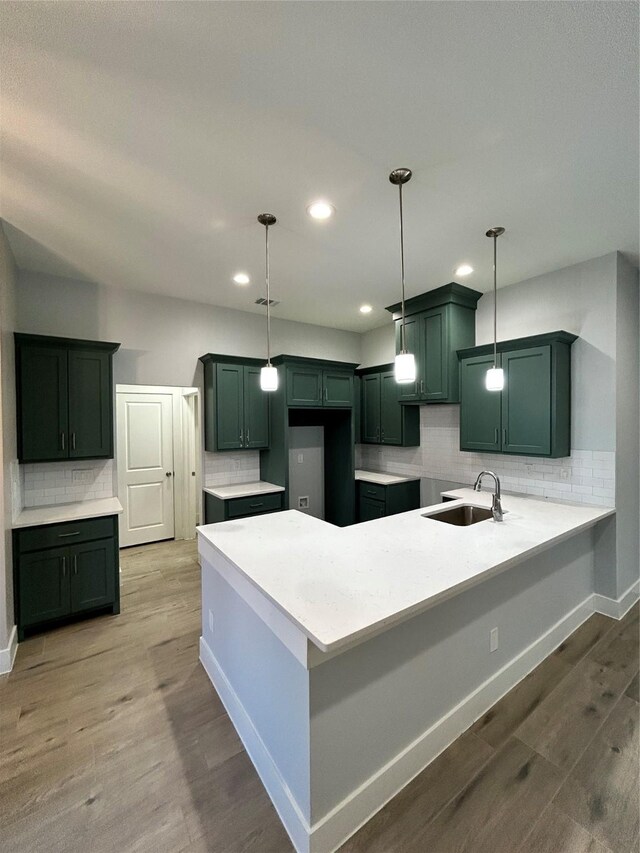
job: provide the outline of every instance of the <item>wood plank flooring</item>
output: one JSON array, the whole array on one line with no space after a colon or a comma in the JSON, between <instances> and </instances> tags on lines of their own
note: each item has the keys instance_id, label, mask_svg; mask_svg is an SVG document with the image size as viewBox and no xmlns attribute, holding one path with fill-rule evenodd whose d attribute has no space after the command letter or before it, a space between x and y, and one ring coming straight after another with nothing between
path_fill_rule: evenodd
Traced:
<instances>
[{"instance_id":1,"label":"wood plank flooring","mask_svg":"<svg viewBox=\"0 0 640 853\"><path fill-rule=\"evenodd\" d=\"M4 853L283 853L293 849L222 705L198 662L200 579L195 542L169 542L122 551L122 614L80 622L22 642L12 674L0 678L0 847ZM532 673L452 745L341 848L343 853L638 853L638 715L638 606L620 622L595 614Z\"/></svg>"}]
</instances>

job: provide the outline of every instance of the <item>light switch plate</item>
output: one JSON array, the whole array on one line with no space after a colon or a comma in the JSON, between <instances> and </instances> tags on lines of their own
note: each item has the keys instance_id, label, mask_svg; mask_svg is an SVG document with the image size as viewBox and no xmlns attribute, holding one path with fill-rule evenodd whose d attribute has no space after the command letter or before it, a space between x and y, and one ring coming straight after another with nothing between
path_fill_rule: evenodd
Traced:
<instances>
[{"instance_id":1,"label":"light switch plate","mask_svg":"<svg viewBox=\"0 0 640 853\"><path fill-rule=\"evenodd\" d=\"M299 453L297 457L297 462L299 463L303 463L304 459L304 457L302 453Z\"/></svg>"}]
</instances>

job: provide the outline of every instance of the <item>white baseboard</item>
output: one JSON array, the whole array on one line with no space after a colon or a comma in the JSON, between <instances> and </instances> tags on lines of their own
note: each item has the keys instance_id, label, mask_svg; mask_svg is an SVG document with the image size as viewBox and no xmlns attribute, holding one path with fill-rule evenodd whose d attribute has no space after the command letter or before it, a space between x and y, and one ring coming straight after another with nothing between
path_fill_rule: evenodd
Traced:
<instances>
[{"instance_id":1,"label":"white baseboard","mask_svg":"<svg viewBox=\"0 0 640 853\"><path fill-rule=\"evenodd\" d=\"M629 588L620 598L614 599L595 593L593 596L593 610L616 619L622 619L628 611L640 598L640 579L633 584Z\"/></svg>"},{"instance_id":2,"label":"white baseboard","mask_svg":"<svg viewBox=\"0 0 640 853\"><path fill-rule=\"evenodd\" d=\"M219 694L298 853L332 853L389 801L470 726L537 666L593 613L594 603L592 594L492 676L344 799L332 811L310 826L304 817L239 699L204 639L200 639L200 659L209 677Z\"/></svg>"},{"instance_id":3,"label":"white baseboard","mask_svg":"<svg viewBox=\"0 0 640 853\"><path fill-rule=\"evenodd\" d=\"M8 646L6 648L0 649L0 674L5 674L11 672L14 662L17 649L17 630L15 624L10 633Z\"/></svg>"}]
</instances>

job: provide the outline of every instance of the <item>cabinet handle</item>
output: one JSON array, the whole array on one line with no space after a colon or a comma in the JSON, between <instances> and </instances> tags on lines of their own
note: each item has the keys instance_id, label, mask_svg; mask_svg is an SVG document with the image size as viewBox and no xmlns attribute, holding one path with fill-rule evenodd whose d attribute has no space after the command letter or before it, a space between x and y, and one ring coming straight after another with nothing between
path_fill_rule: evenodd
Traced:
<instances>
[{"instance_id":1,"label":"cabinet handle","mask_svg":"<svg viewBox=\"0 0 640 853\"><path fill-rule=\"evenodd\" d=\"M262 506L265 504L262 502L256 502L258 503L254 503L250 504L250 508L257 508Z\"/></svg>"},{"instance_id":2,"label":"cabinet handle","mask_svg":"<svg viewBox=\"0 0 640 853\"><path fill-rule=\"evenodd\" d=\"M374 490L369 489L367 490L367 494L374 495L375 497L376 493Z\"/></svg>"},{"instance_id":3,"label":"cabinet handle","mask_svg":"<svg viewBox=\"0 0 640 853\"><path fill-rule=\"evenodd\" d=\"M73 555L73 569L74 575L78 575L77 560L77 555Z\"/></svg>"},{"instance_id":4,"label":"cabinet handle","mask_svg":"<svg viewBox=\"0 0 640 853\"><path fill-rule=\"evenodd\" d=\"M76 449L76 436L75 432L71 432L71 449L74 450Z\"/></svg>"},{"instance_id":5,"label":"cabinet handle","mask_svg":"<svg viewBox=\"0 0 640 853\"><path fill-rule=\"evenodd\" d=\"M246 433L245 442L245 446L248 446L249 444L250 439L249 436L249 428L247 428Z\"/></svg>"},{"instance_id":6,"label":"cabinet handle","mask_svg":"<svg viewBox=\"0 0 640 853\"><path fill-rule=\"evenodd\" d=\"M420 393L423 394L425 393L424 382L424 381L422 378L420 381Z\"/></svg>"},{"instance_id":7,"label":"cabinet handle","mask_svg":"<svg viewBox=\"0 0 640 853\"><path fill-rule=\"evenodd\" d=\"M505 428L503 428L503 446L506 446L507 444L507 429Z\"/></svg>"},{"instance_id":8,"label":"cabinet handle","mask_svg":"<svg viewBox=\"0 0 640 853\"><path fill-rule=\"evenodd\" d=\"M65 448L65 435L64 430L61 434L61 448L64 452Z\"/></svg>"},{"instance_id":9,"label":"cabinet handle","mask_svg":"<svg viewBox=\"0 0 640 853\"><path fill-rule=\"evenodd\" d=\"M243 446L243 430L240 430L239 441L240 441L240 445Z\"/></svg>"},{"instance_id":10,"label":"cabinet handle","mask_svg":"<svg viewBox=\"0 0 640 853\"><path fill-rule=\"evenodd\" d=\"M66 556L62 556L62 578L66 577L67 560Z\"/></svg>"},{"instance_id":11,"label":"cabinet handle","mask_svg":"<svg viewBox=\"0 0 640 853\"><path fill-rule=\"evenodd\" d=\"M326 386L324 389L324 398L326 402L328 399L328 389Z\"/></svg>"},{"instance_id":12,"label":"cabinet handle","mask_svg":"<svg viewBox=\"0 0 640 853\"><path fill-rule=\"evenodd\" d=\"M60 538L65 538L80 535L80 531L74 531L76 532L72 532L60 534L58 534L59 539Z\"/></svg>"},{"instance_id":13,"label":"cabinet handle","mask_svg":"<svg viewBox=\"0 0 640 853\"><path fill-rule=\"evenodd\" d=\"M499 429L497 428L495 428L495 436L494 443L497 445L499 441Z\"/></svg>"}]
</instances>

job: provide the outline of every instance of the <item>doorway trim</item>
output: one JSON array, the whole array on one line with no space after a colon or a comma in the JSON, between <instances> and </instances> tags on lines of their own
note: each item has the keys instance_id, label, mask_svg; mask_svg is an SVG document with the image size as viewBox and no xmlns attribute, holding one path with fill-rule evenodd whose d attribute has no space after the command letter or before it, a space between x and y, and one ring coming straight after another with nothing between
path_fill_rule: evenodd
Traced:
<instances>
[{"instance_id":1,"label":"doorway trim","mask_svg":"<svg viewBox=\"0 0 640 853\"><path fill-rule=\"evenodd\" d=\"M201 509L202 501L197 498L201 495L202 465L201 459L200 406L200 390L195 387L185 387L150 385L116 384L114 393L145 394L171 394L173 403L173 448L174 482L174 539L191 539L196 537L196 526L201 523ZM118 465L119 449L116 441L115 466L115 490L119 493Z\"/></svg>"}]
</instances>

